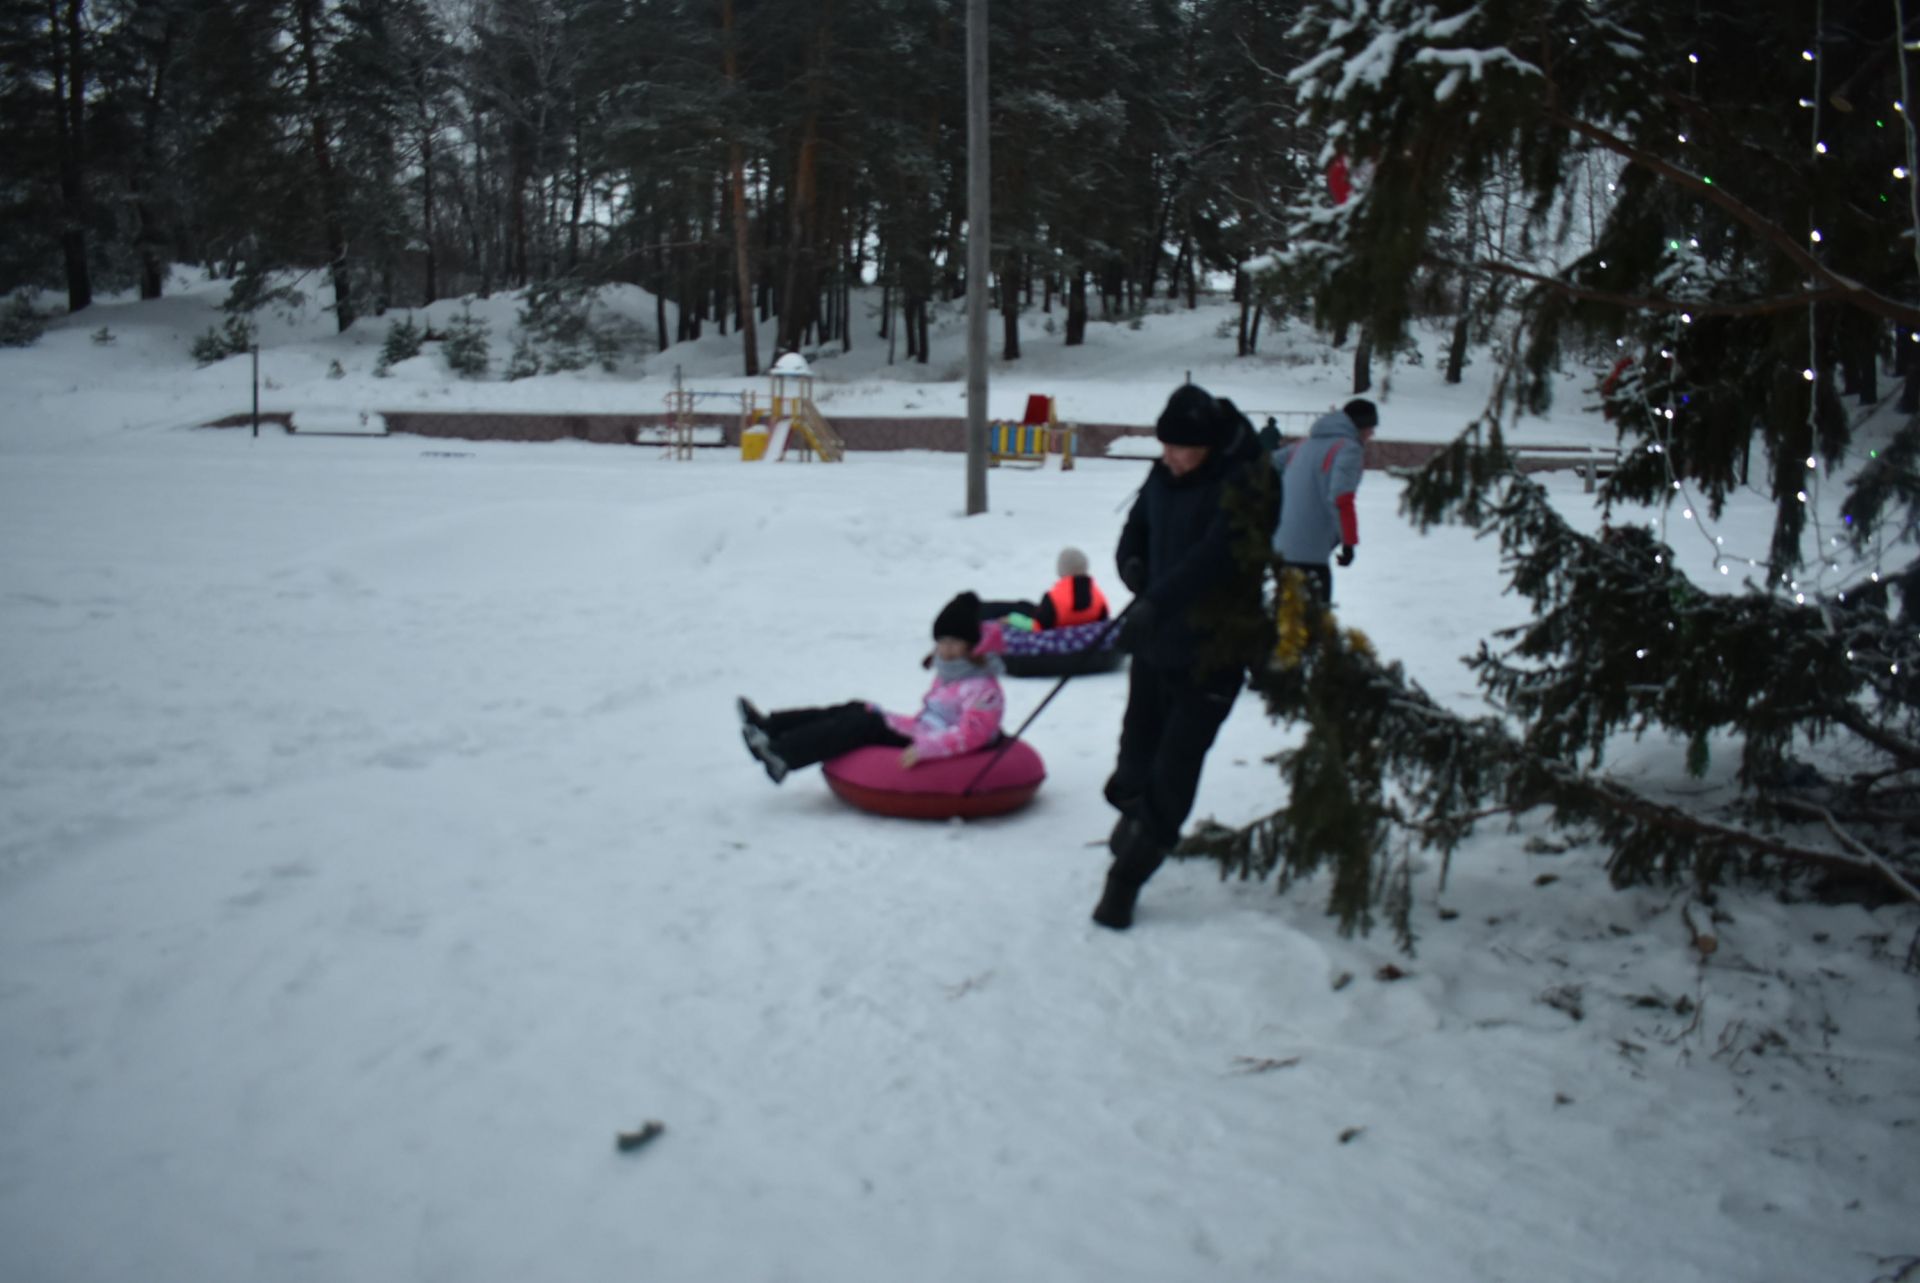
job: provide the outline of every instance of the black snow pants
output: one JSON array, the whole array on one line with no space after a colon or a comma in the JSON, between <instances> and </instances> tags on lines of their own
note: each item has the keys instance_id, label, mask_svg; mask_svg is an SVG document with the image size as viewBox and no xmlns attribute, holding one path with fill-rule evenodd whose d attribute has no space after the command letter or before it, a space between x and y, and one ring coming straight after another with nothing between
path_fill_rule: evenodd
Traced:
<instances>
[{"instance_id":1,"label":"black snow pants","mask_svg":"<svg viewBox=\"0 0 1920 1283\"><path fill-rule=\"evenodd\" d=\"M766 715L765 726L771 749L791 770L806 767L868 745L905 747L913 741L892 730L881 714L858 701L825 707L778 710Z\"/></svg>"},{"instance_id":2,"label":"black snow pants","mask_svg":"<svg viewBox=\"0 0 1920 1283\"><path fill-rule=\"evenodd\" d=\"M1131 879L1142 883L1179 839L1181 829L1193 805L1205 757L1236 698L1246 674L1237 667L1196 679L1186 668L1163 668L1136 660L1130 667L1129 699L1123 721L1117 766L1104 791L1114 807L1143 824L1158 854L1128 870Z\"/></svg>"}]
</instances>

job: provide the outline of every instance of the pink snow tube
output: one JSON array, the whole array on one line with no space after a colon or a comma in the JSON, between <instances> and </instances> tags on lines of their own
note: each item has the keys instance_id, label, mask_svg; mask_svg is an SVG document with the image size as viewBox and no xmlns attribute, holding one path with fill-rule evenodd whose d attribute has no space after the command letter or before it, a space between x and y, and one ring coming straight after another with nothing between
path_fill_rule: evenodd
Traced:
<instances>
[{"instance_id":1,"label":"pink snow tube","mask_svg":"<svg viewBox=\"0 0 1920 1283\"><path fill-rule=\"evenodd\" d=\"M899 747L866 746L825 762L822 769L832 790L851 805L877 814L918 819L970 818L1006 814L1030 803L1045 777L1044 764L1039 754L1023 740L1014 741L975 785L974 781L1001 746L997 745L964 754L920 763L909 769L901 768Z\"/></svg>"}]
</instances>

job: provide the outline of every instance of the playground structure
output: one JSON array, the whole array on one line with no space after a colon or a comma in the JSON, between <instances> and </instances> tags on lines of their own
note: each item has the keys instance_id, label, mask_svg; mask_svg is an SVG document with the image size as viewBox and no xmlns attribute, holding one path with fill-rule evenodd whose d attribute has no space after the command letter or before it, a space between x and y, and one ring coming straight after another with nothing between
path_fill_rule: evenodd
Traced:
<instances>
[{"instance_id":1,"label":"playground structure","mask_svg":"<svg viewBox=\"0 0 1920 1283\"><path fill-rule=\"evenodd\" d=\"M1072 425L1061 425L1057 419L1054 397L1036 394L1028 397L1025 413L1021 422L995 421L989 427L989 464L995 466L1005 463L1044 467L1050 454L1057 453L1061 456L1061 471L1073 469L1076 432Z\"/></svg>"},{"instance_id":2,"label":"playground structure","mask_svg":"<svg viewBox=\"0 0 1920 1283\"><path fill-rule=\"evenodd\" d=\"M692 390L684 386L679 368L675 368L674 385L665 398L669 416L667 425L665 446L668 457L675 459L691 459L694 453L696 431L699 426L694 419L699 401L721 399L740 401L744 395L739 393Z\"/></svg>"},{"instance_id":3,"label":"playground structure","mask_svg":"<svg viewBox=\"0 0 1920 1283\"><path fill-rule=\"evenodd\" d=\"M813 377L805 359L797 353L786 353L769 370L771 388L768 405L760 406L754 392L700 391L686 387L676 367L674 385L665 398L668 410L667 449L671 458L684 459L693 457L697 407L701 401L725 399L738 405L742 460L792 457L802 462L815 457L828 462L844 461L845 444L813 403L811 388Z\"/></svg>"},{"instance_id":4,"label":"playground structure","mask_svg":"<svg viewBox=\"0 0 1920 1283\"><path fill-rule=\"evenodd\" d=\"M769 405L760 407L751 392L741 394L741 457L745 462L766 458L782 459L791 452L800 462L816 457L825 462L843 461L845 445L814 404L811 391L813 376L806 360L795 351L784 354L771 366Z\"/></svg>"}]
</instances>

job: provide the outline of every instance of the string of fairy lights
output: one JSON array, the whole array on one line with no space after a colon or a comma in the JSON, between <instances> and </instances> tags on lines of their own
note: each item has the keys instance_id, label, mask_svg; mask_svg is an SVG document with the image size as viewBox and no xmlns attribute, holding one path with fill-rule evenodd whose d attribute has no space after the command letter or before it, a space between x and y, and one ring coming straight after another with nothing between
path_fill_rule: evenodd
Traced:
<instances>
[{"instance_id":1,"label":"string of fairy lights","mask_svg":"<svg viewBox=\"0 0 1920 1283\"><path fill-rule=\"evenodd\" d=\"M1778 584L1800 604L1827 598L1845 602L1849 587L1881 580L1885 549L1884 534L1876 532L1871 558L1860 557L1848 568L1836 558L1847 540L1826 530L1822 500L1823 468L1812 443L1817 442L1818 340L1814 308L1808 307L1808 363L1802 373L1809 386L1807 429L1811 449L1805 460L1806 476L1795 497L1807 508L1808 522L1820 553L1809 583L1783 570ZM1769 561L1727 552L1725 535L1715 533L1671 462L1672 435L1682 402L1677 403L1679 335L1694 321L1690 311L1677 312L1658 355L1668 363L1665 404L1655 405L1643 395L1640 403L1654 430L1646 449L1662 459L1666 480L1679 500L1680 514L1709 544L1717 573L1728 576L1737 560L1757 569ZM1905 163L1892 167L1892 176L1907 183L1909 210L1915 229L1916 266L1920 268L1920 138L1905 105L1909 90L1905 53L1917 47L1906 43L1903 0L1895 0L1897 22L1894 38L1900 51L1901 98L1892 107L1904 129ZM1824 68L1820 35L1825 29L1823 0L1816 11L1816 41L1801 53L1812 74L1811 96L1798 98L1799 106L1809 111L1809 146L1813 165L1829 154L1822 116ZM1667 249L1679 287L1684 288L1695 274L1710 278L1711 270L1695 238L1669 240ZM1814 211L1809 209L1807 232L1810 254L1822 254L1825 238ZM1647 523L1667 543L1672 503ZM1697 87L1699 54L1687 55L1689 79ZM1676 135L1682 146L1689 142L1684 130ZM1909 332L1909 341L1920 342L1920 332ZM1892 673L1899 673L1898 661L1889 661ZM1711 186L1713 178L1703 173L1701 180ZM1626 349L1627 339L1620 338L1616 346ZM1884 129L1884 118L1874 124Z\"/></svg>"}]
</instances>

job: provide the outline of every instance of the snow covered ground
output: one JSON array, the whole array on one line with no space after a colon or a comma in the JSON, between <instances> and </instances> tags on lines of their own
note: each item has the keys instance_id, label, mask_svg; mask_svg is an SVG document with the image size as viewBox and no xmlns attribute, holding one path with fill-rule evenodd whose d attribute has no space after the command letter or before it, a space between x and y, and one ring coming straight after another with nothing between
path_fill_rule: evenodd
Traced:
<instances>
[{"instance_id":1,"label":"snow covered ground","mask_svg":"<svg viewBox=\"0 0 1920 1283\"><path fill-rule=\"evenodd\" d=\"M1679 889L1609 890L1597 851L1495 826L1419 881L1419 954L1337 934L1313 883L1282 897L1188 861L1165 868L1125 936L1091 926L1111 817L1100 798L1125 696L1122 676L1075 679L1030 731L1051 775L1032 809L1000 820L933 826L853 813L809 770L774 788L742 748L731 702L917 701L929 619L952 592L1039 593L1062 544L1085 546L1101 571L1143 463L1090 460L1071 473L995 471L988 515L966 519L960 455L854 455L844 466L745 465L716 451L679 463L650 448L293 437L187 426L246 407L244 360L195 371L184 346L215 319L204 294L99 306L0 361L0 882L0 1280L711 1280L1872 1280L1920 1249L1916 980L1899 966L1920 917L1729 890L1710 908ZM1252 406L1313 408L1341 398L1347 363L1300 337L1236 364L1219 307L1096 329L1088 352L1066 353L1038 329L1017 372L996 371L995 413L1052 390L1069 418L1145 423L1183 372ZM1453 529L1419 536L1398 520L1392 479L1371 473L1360 494L1361 558L1339 581L1342 614L1449 704L1477 704L1459 655L1524 606L1502 594L1495 549ZM264 335L277 409L387 403L654 410L674 364L717 387L737 360L731 338L673 350L641 371L487 384L450 383L427 356L374 380L380 323L340 338L313 312ZM819 362L827 413L958 412L959 329L925 372L884 365L884 349ZM1242 820L1277 803L1271 754L1289 737L1243 695L1209 762L1196 815ZM1441 387L1431 361L1395 373L1382 436L1449 437L1485 389ZM1624 745L1614 770L1685 789L1670 745ZM1609 440L1572 393L1538 440ZM1764 516L1738 504L1716 530L1762 549ZM1010 717L1025 718L1051 683L1011 681ZM629 1155L613 1139L651 1118L667 1131ZM1703 962L1682 912L1720 941ZM1699 574L1708 541L1673 538ZM1572 511L1584 500L1569 474L1551 482Z\"/></svg>"}]
</instances>

